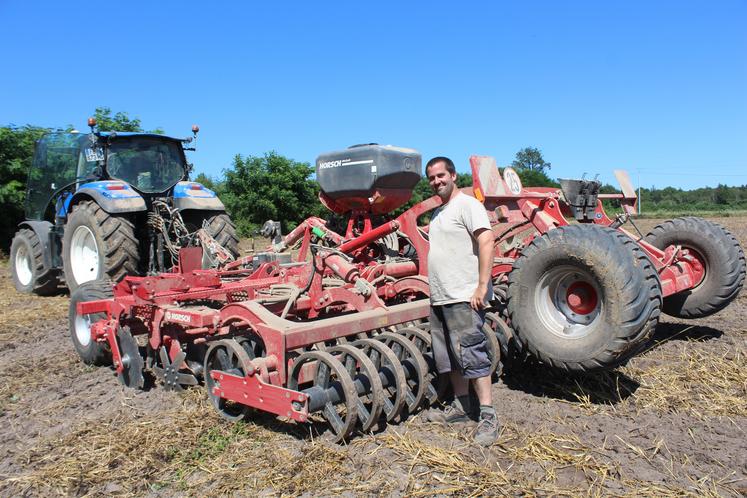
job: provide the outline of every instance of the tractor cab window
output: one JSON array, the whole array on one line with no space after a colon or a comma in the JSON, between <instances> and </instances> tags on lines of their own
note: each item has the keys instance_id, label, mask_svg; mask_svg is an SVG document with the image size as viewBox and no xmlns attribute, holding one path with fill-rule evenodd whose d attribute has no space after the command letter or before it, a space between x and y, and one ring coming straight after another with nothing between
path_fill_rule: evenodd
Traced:
<instances>
[{"instance_id":1,"label":"tractor cab window","mask_svg":"<svg viewBox=\"0 0 747 498\"><path fill-rule=\"evenodd\" d=\"M97 179L97 171L100 161L103 161L104 157L102 148L88 143L81 151L79 157L77 171L78 180L84 181Z\"/></svg>"},{"instance_id":2,"label":"tractor cab window","mask_svg":"<svg viewBox=\"0 0 747 498\"><path fill-rule=\"evenodd\" d=\"M148 137L122 137L112 141L108 149L107 170L110 177L127 182L139 191L147 193L158 193L163 192L171 187L183 178L185 173L185 161L181 145L175 141L169 141Z\"/></svg>"},{"instance_id":3,"label":"tractor cab window","mask_svg":"<svg viewBox=\"0 0 747 498\"><path fill-rule=\"evenodd\" d=\"M79 134L69 133L53 133L44 136L37 143L33 162L28 177L28 192L26 200L26 214L29 219L39 220L43 219L50 202L56 194L66 189L72 188L77 179L77 174L80 150L80 141L86 138Z\"/></svg>"}]
</instances>

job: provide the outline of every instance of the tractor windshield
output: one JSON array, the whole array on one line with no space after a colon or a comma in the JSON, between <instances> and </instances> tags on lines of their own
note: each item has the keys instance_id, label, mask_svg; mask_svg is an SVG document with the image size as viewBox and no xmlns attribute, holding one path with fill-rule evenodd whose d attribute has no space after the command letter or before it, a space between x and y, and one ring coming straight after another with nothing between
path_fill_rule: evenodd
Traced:
<instances>
[{"instance_id":1,"label":"tractor windshield","mask_svg":"<svg viewBox=\"0 0 747 498\"><path fill-rule=\"evenodd\" d=\"M108 147L107 170L110 177L125 181L141 192L148 193L162 193L184 178L186 169L186 163L181 144L177 141L160 139L156 137L141 137L119 137L112 141Z\"/></svg>"}]
</instances>

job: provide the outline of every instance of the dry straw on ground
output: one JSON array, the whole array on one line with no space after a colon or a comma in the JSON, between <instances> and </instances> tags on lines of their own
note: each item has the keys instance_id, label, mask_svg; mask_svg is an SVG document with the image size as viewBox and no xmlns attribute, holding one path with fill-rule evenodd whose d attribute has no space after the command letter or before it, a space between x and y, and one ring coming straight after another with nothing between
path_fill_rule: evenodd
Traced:
<instances>
[{"instance_id":1,"label":"dry straw on ground","mask_svg":"<svg viewBox=\"0 0 747 498\"><path fill-rule=\"evenodd\" d=\"M499 444L485 451L472 445L468 431L454 432L413 419L374 435L359 436L347 445L331 445L309 437L308 428L258 414L248 423L230 424L220 419L208 402L203 388L192 389L181 395L162 396L157 392L137 393L122 389L109 374L100 377L119 404L96 419L82 415L63 431L30 437L28 448L13 457L12 472L0 474L0 494L144 495L149 494L208 496L269 494L275 496L366 494L425 496L439 493L458 496L497 494L532 496L704 496L737 495L744 491L743 471L724 465L718 472L701 469L704 450L707 459L718 460L719 452L694 445L672 448L664 435L642 440L615 434L597 445L571 422L540 419L539 425L528 426L506 419ZM655 416L665 421L669 413L711 424L743 424L747 413L747 378L744 330L713 344L690 341L665 341L617 371L574 377L530 370L506 375L504 382L524 399L535 397L576 412L592 427L595 420ZM43 298L16 295L6 276L0 280L0 352L26 348L29 354L6 355L0 369L0 409L26 417L51 419L85 399L85 391L49 401L40 409L25 402L27 395L73 383L80 376L97 372L79 362L67 338L59 331L67 316L67 297ZM653 468L667 479L648 479L629 469ZM38 342L59 340L60 345L39 353ZM169 400L163 407L157 400Z\"/></svg>"},{"instance_id":2,"label":"dry straw on ground","mask_svg":"<svg viewBox=\"0 0 747 498\"><path fill-rule=\"evenodd\" d=\"M652 351L651 356L656 361L649 361L643 368L634 363L623 371L640 380L640 386L635 394L635 404L640 409L680 413L685 412L701 420L711 416L740 417L747 417L747 371L745 367L747 356L747 350L737 345L715 351L701 352L693 342L684 342L675 349L666 352Z\"/></svg>"}]
</instances>

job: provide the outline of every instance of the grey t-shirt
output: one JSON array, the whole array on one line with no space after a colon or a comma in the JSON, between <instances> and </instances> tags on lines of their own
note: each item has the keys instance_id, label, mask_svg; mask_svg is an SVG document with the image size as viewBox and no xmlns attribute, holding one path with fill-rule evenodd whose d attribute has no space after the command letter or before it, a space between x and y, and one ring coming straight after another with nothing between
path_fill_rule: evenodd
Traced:
<instances>
[{"instance_id":1,"label":"grey t-shirt","mask_svg":"<svg viewBox=\"0 0 747 498\"><path fill-rule=\"evenodd\" d=\"M466 194L460 193L446 204L438 208L432 217L429 229L430 246L428 256L428 269L432 305L441 305L459 302L469 302L479 282L478 244L474 236L475 231L482 228L491 229L487 211L478 200ZM492 298L492 290L489 284L487 298Z\"/></svg>"}]
</instances>

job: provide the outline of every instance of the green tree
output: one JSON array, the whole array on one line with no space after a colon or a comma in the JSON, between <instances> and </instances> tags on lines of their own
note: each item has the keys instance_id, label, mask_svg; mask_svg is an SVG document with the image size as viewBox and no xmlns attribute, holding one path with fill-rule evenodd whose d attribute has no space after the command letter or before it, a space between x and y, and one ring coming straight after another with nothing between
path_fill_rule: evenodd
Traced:
<instances>
[{"instance_id":1,"label":"green tree","mask_svg":"<svg viewBox=\"0 0 747 498\"><path fill-rule=\"evenodd\" d=\"M559 183L553 180L542 170L522 169L517 169L516 171L524 187L560 187Z\"/></svg>"},{"instance_id":2,"label":"green tree","mask_svg":"<svg viewBox=\"0 0 747 498\"><path fill-rule=\"evenodd\" d=\"M95 120L96 118L98 130L103 131L130 132L145 132L141 125L141 120L138 118L130 118L127 112L118 112L113 115L110 107L96 107L94 114ZM149 133L163 134L164 132L160 127L146 132Z\"/></svg>"},{"instance_id":3,"label":"green tree","mask_svg":"<svg viewBox=\"0 0 747 498\"><path fill-rule=\"evenodd\" d=\"M728 186L724 184L718 184L714 190L714 194L713 196L715 204L722 206L729 204L729 192L730 190Z\"/></svg>"},{"instance_id":4,"label":"green tree","mask_svg":"<svg viewBox=\"0 0 747 498\"><path fill-rule=\"evenodd\" d=\"M215 194L221 195L224 190L224 182L219 179L213 177L201 172L202 173L197 174L194 181L203 185L209 189L217 193Z\"/></svg>"},{"instance_id":5,"label":"green tree","mask_svg":"<svg viewBox=\"0 0 747 498\"><path fill-rule=\"evenodd\" d=\"M236 155L231 169L225 171L225 185L222 199L242 235L249 235L268 219L281 221L283 232L287 231L309 216L322 214L323 209L317 199L318 189L317 183L310 179L314 168L307 163L297 162L272 151L261 157Z\"/></svg>"},{"instance_id":6,"label":"green tree","mask_svg":"<svg viewBox=\"0 0 747 498\"><path fill-rule=\"evenodd\" d=\"M512 163L512 167L523 170L536 171L544 172L551 168L551 163L545 161L540 150L534 147L525 147L516 153L516 158Z\"/></svg>"},{"instance_id":7,"label":"green tree","mask_svg":"<svg viewBox=\"0 0 747 498\"><path fill-rule=\"evenodd\" d=\"M27 175L32 161L35 142L50 129L27 125L22 127L6 126L0 127L0 208L4 214L0 219L0 248L7 251L18 223L24 219L24 206Z\"/></svg>"}]
</instances>

